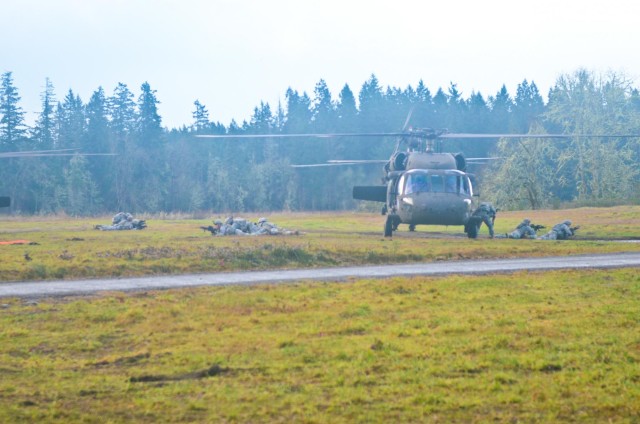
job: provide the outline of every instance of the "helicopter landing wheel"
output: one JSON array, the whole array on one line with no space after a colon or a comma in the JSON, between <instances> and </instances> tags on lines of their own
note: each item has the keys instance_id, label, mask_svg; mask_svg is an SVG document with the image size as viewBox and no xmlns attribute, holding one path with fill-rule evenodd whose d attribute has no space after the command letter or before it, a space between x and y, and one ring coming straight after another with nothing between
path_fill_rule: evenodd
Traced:
<instances>
[{"instance_id":1,"label":"helicopter landing wheel","mask_svg":"<svg viewBox=\"0 0 640 424\"><path fill-rule=\"evenodd\" d=\"M410 232L414 232L416 228L416 225L412 224L409 225L409 230Z\"/></svg>"},{"instance_id":2,"label":"helicopter landing wheel","mask_svg":"<svg viewBox=\"0 0 640 424\"><path fill-rule=\"evenodd\" d=\"M391 215L387 215L387 218L384 227L384 237L392 237L393 227L393 219Z\"/></svg>"}]
</instances>

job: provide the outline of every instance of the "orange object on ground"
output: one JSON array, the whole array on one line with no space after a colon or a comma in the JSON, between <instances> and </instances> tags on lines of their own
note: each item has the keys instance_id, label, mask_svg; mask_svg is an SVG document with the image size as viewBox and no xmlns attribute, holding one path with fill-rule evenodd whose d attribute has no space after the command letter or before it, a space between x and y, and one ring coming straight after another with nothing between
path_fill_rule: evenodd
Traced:
<instances>
[{"instance_id":1,"label":"orange object on ground","mask_svg":"<svg viewBox=\"0 0 640 424\"><path fill-rule=\"evenodd\" d=\"M27 240L13 240L9 241L0 241L0 245L5 245L22 244L27 244L30 242Z\"/></svg>"}]
</instances>

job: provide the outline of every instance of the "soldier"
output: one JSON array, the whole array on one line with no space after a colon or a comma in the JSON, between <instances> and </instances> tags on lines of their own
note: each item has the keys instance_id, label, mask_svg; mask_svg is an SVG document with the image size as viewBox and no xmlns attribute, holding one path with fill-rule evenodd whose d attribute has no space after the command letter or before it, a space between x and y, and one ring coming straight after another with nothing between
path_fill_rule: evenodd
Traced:
<instances>
[{"instance_id":1,"label":"soldier","mask_svg":"<svg viewBox=\"0 0 640 424\"><path fill-rule=\"evenodd\" d=\"M529 219L524 219L516 228L515 230L507 234L495 236L499 238L503 238L520 239L525 238L536 239L536 231L533 227Z\"/></svg>"},{"instance_id":2,"label":"soldier","mask_svg":"<svg viewBox=\"0 0 640 424\"><path fill-rule=\"evenodd\" d=\"M133 216L129 213L119 212L113 217L111 226L101 225L96 225L95 229L106 231L121 230L129 230L138 229L140 230L146 228L146 220L133 219Z\"/></svg>"},{"instance_id":3,"label":"soldier","mask_svg":"<svg viewBox=\"0 0 640 424\"><path fill-rule=\"evenodd\" d=\"M246 219L240 218L235 218L232 225L233 227L236 231L236 233L239 231L243 233L247 233L248 225Z\"/></svg>"},{"instance_id":4,"label":"soldier","mask_svg":"<svg viewBox=\"0 0 640 424\"><path fill-rule=\"evenodd\" d=\"M540 239L547 240L566 240L575 234L575 231L580 227L571 227L572 222L569 220L564 221L564 222L557 224L546 234L538 238Z\"/></svg>"},{"instance_id":5,"label":"soldier","mask_svg":"<svg viewBox=\"0 0 640 424\"><path fill-rule=\"evenodd\" d=\"M233 219L234 218L230 217L223 222L219 220L221 223L219 227L219 230L217 234L222 236L227 235L231 235L235 234L235 230L232 225L233 223Z\"/></svg>"},{"instance_id":6,"label":"soldier","mask_svg":"<svg viewBox=\"0 0 640 424\"><path fill-rule=\"evenodd\" d=\"M260 228L259 234L261 234L278 235L280 232L278 228L275 224L268 222L266 218L262 217L261 217L258 222L258 225Z\"/></svg>"},{"instance_id":7,"label":"soldier","mask_svg":"<svg viewBox=\"0 0 640 424\"><path fill-rule=\"evenodd\" d=\"M471 217L468 222L467 226L473 225L477 225L478 232L483 222L486 224L489 230L490 237L493 238L494 236L494 223L496 215L496 210L491 203L486 202L482 202L477 209L473 212ZM469 229L467 228L464 230L469 234Z\"/></svg>"}]
</instances>

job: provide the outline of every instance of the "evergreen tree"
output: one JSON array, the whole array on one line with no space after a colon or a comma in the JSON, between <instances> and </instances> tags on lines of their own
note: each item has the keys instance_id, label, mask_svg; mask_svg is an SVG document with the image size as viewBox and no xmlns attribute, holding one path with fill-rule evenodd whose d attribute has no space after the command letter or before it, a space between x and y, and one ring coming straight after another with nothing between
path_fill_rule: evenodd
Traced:
<instances>
[{"instance_id":1,"label":"evergreen tree","mask_svg":"<svg viewBox=\"0 0 640 424\"><path fill-rule=\"evenodd\" d=\"M252 133L261 134L268 134L272 132L274 119L272 114L270 105L261 101L259 106L254 108L254 111L250 119L249 127Z\"/></svg>"},{"instance_id":2,"label":"evergreen tree","mask_svg":"<svg viewBox=\"0 0 640 424\"><path fill-rule=\"evenodd\" d=\"M135 104L133 100L134 96L132 92L128 89L127 85L119 82L117 86L114 90L113 96L108 99L108 108L110 116L110 125L118 140L118 144L122 145L127 137L134 132L136 119Z\"/></svg>"},{"instance_id":3,"label":"evergreen tree","mask_svg":"<svg viewBox=\"0 0 640 424\"><path fill-rule=\"evenodd\" d=\"M515 98L513 103L513 130L517 132L528 132L531 126L541 117L544 112L544 103L542 98L534 81L530 85L526 79L522 83L518 85Z\"/></svg>"},{"instance_id":4,"label":"evergreen tree","mask_svg":"<svg viewBox=\"0 0 640 424\"><path fill-rule=\"evenodd\" d=\"M86 106L86 131L83 143L83 151L91 153L108 153L113 152L111 145L112 141L112 137L109 128L108 111L107 100L103 88L99 87L92 95ZM114 178L112 170L119 159L114 156L92 156L87 158L89 163L88 168L92 174L92 177L102 198L107 205L115 203L113 190L114 188Z\"/></svg>"},{"instance_id":5,"label":"evergreen tree","mask_svg":"<svg viewBox=\"0 0 640 424\"><path fill-rule=\"evenodd\" d=\"M0 145L2 149L7 150L15 149L17 144L23 141L27 135L27 129L24 120L24 111L19 105L20 98L18 91L13 82L12 72L6 72L1 75L0 90Z\"/></svg>"},{"instance_id":6,"label":"evergreen tree","mask_svg":"<svg viewBox=\"0 0 640 424\"><path fill-rule=\"evenodd\" d=\"M141 146L150 147L152 146L157 147L160 142L162 131L161 122L161 118L158 113L157 106L160 102L156 99L156 90L152 90L148 82L144 82L141 86L141 93L138 99L137 130L137 140Z\"/></svg>"},{"instance_id":7,"label":"evergreen tree","mask_svg":"<svg viewBox=\"0 0 640 424\"><path fill-rule=\"evenodd\" d=\"M457 132L468 131L467 118L467 105L462 96L462 93L458 91L456 84L450 83L448 91L448 115L445 127Z\"/></svg>"},{"instance_id":8,"label":"evergreen tree","mask_svg":"<svg viewBox=\"0 0 640 424\"><path fill-rule=\"evenodd\" d=\"M194 121L192 128L197 132L203 131L208 129L210 124L209 119L209 112L206 107L197 100L194 103L195 109L192 113Z\"/></svg>"},{"instance_id":9,"label":"evergreen tree","mask_svg":"<svg viewBox=\"0 0 640 424\"><path fill-rule=\"evenodd\" d=\"M359 110L360 130L369 132L382 131L386 129L387 123L385 112L383 93L382 89L376 76L373 73L370 78L362 86L359 95Z\"/></svg>"},{"instance_id":10,"label":"evergreen tree","mask_svg":"<svg viewBox=\"0 0 640 424\"><path fill-rule=\"evenodd\" d=\"M320 131L331 132L334 124L335 124L335 106L331 94L325 81L321 79L316 85L314 91L314 99L312 109L312 127L314 131Z\"/></svg>"},{"instance_id":11,"label":"evergreen tree","mask_svg":"<svg viewBox=\"0 0 640 424\"><path fill-rule=\"evenodd\" d=\"M345 131L348 129L353 129L354 122L358 113L356 105L355 97L348 84L345 84L339 94L339 99L336 107L336 111L338 122L338 127L341 131Z\"/></svg>"},{"instance_id":12,"label":"evergreen tree","mask_svg":"<svg viewBox=\"0 0 640 424\"><path fill-rule=\"evenodd\" d=\"M31 140L38 146L38 149L53 149L55 142L55 117L54 110L55 100L54 87L49 78L46 78L45 83L45 89L41 94L42 109L32 130Z\"/></svg>"},{"instance_id":13,"label":"evergreen tree","mask_svg":"<svg viewBox=\"0 0 640 424\"><path fill-rule=\"evenodd\" d=\"M84 106L82 100L78 95L74 95L73 91L70 89L61 104L59 101L56 111L56 118L58 138L58 146L64 148L78 148L82 147L82 141L84 137L86 127L85 112Z\"/></svg>"},{"instance_id":14,"label":"evergreen tree","mask_svg":"<svg viewBox=\"0 0 640 424\"><path fill-rule=\"evenodd\" d=\"M286 92L287 111L286 120L284 127L284 132L289 133L301 133L307 130L312 118L311 109L311 102L306 92L301 95L296 91L290 88L288 88Z\"/></svg>"},{"instance_id":15,"label":"evergreen tree","mask_svg":"<svg viewBox=\"0 0 640 424\"><path fill-rule=\"evenodd\" d=\"M497 93L495 97L490 97L489 102L491 107L490 118L491 132L504 133L508 133L510 129L510 118L513 106L513 102L504 84Z\"/></svg>"},{"instance_id":16,"label":"evergreen tree","mask_svg":"<svg viewBox=\"0 0 640 424\"><path fill-rule=\"evenodd\" d=\"M114 139L114 152L118 154L113 171L113 183L114 197L112 206L117 210L125 210L135 212L138 205L138 200L131 188L136 182L134 175L136 164L135 146L130 146L129 140L134 136L136 127L136 113L133 93L129 90L126 84L118 83L113 95L108 100L108 107L110 118L110 126ZM139 210L149 211L148 207ZM141 185L144 181L138 181Z\"/></svg>"},{"instance_id":17,"label":"evergreen tree","mask_svg":"<svg viewBox=\"0 0 640 424\"><path fill-rule=\"evenodd\" d=\"M434 119L433 128L444 128L447 126L448 116L448 110L449 106L448 97L441 88L439 88L433 98L433 113Z\"/></svg>"},{"instance_id":18,"label":"evergreen tree","mask_svg":"<svg viewBox=\"0 0 640 424\"><path fill-rule=\"evenodd\" d=\"M418 127L434 127L433 102L432 96L430 91L424 84L423 80L420 80L416 88L416 94L417 102L412 117L412 122L415 122Z\"/></svg>"},{"instance_id":19,"label":"evergreen tree","mask_svg":"<svg viewBox=\"0 0 640 424\"><path fill-rule=\"evenodd\" d=\"M108 109L107 100L103 88L99 87L92 95L86 106L86 124L87 128L84 146L88 152L106 153L111 151L109 144L109 130Z\"/></svg>"}]
</instances>

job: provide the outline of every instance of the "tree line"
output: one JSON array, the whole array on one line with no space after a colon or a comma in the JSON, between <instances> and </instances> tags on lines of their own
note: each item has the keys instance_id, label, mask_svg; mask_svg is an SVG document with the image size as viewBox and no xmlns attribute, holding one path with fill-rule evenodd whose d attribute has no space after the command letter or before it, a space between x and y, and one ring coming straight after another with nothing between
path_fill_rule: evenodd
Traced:
<instances>
[{"instance_id":1,"label":"tree line","mask_svg":"<svg viewBox=\"0 0 640 424\"><path fill-rule=\"evenodd\" d=\"M465 98L455 84L432 93L422 80L405 88L383 87L374 74L362 84L357 98L346 83L335 98L321 79L310 94L288 88L284 104L272 105L262 102L255 107L249 121L233 122L226 126L211 119L206 106L195 99L192 122L179 128L163 128L157 93L144 81L137 96L122 82L109 94L100 86L86 102L70 89L60 100L48 78L41 96L41 109L33 125L28 127L11 71L2 74L0 84L0 151L72 149L85 153L114 155L81 155L0 159L0 195L12 196L12 213L38 214L63 212L72 215L92 215L124 210L135 213L211 211L215 213L286 210L338 210L358 207L350 197L353 184L377 184L382 176L380 166L313 168L292 168L292 164L322 163L330 159L386 159L393 150L395 140L357 137L322 139L213 140L194 137L201 134L332 133L399 132L410 114L411 127L449 128L452 132L481 133L519 133L640 134L640 94L628 79L616 73L603 77L581 69L573 74L560 76L544 101L535 83L522 80L513 96L504 85L493 95L486 97L475 91ZM638 202L640 145L638 138L577 137L566 139L528 139L520 141L446 141L446 151L463 151L467 157L500 157L489 166L473 170L482 176L482 196L504 208L543 208L559 202Z\"/></svg>"}]
</instances>

